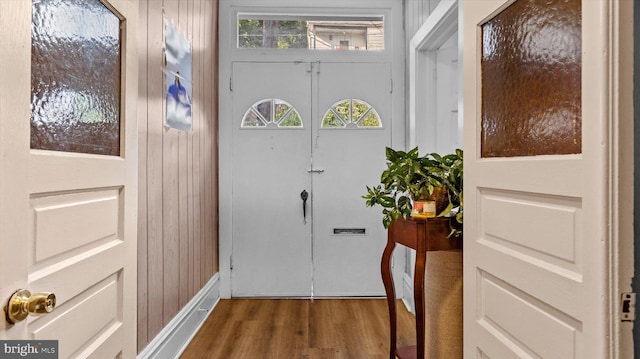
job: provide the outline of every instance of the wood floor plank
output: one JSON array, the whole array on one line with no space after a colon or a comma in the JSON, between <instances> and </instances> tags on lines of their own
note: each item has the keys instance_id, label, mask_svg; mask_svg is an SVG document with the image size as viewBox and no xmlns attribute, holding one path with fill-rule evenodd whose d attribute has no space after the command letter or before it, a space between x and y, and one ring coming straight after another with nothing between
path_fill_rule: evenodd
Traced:
<instances>
[{"instance_id":1,"label":"wood floor plank","mask_svg":"<svg viewBox=\"0 0 640 359\"><path fill-rule=\"evenodd\" d=\"M381 299L222 299L182 355L181 359L282 359L388 359L389 328L386 301ZM398 346L415 344L415 317L405 310L402 303L398 301Z\"/></svg>"}]
</instances>

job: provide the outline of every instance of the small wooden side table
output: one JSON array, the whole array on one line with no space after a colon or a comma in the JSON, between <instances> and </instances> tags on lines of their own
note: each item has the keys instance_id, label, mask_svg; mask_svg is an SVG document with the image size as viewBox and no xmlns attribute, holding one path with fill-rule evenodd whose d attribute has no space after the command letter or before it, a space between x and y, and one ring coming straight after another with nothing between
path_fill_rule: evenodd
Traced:
<instances>
[{"instance_id":1,"label":"small wooden side table","mask_svg":"<svg viewBox=\"0 0 640 359\"><path fill-rule=\"evenodd\" d=\"M390 359L425 359L425 310L424 283L427 252L432 251L462 249L462 239L453 237L447 238L450 232L449 218L439 218L412 218L405 220L401 218L393 222L388 231L388 240L382 256L381 267L382 277L385 288L389 311L390 329ZM417 344L414 346L398 348L396 344L397 322L395 291L391 269L391 255L397 243L416 250L416 258L413 290L416 316L416 328Z\"/></svg>"}]
</instances>

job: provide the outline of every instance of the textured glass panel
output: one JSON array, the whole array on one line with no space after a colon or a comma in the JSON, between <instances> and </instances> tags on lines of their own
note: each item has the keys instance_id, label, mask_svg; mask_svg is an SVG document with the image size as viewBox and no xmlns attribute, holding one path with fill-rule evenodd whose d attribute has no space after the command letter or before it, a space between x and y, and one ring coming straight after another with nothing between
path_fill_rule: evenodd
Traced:
<instances>
[{"instance_id":1,"label":"textured glass panel","mask_svg":"<svg viewBox=\"0 0 640 359\"><path fill-rule=\"evenodd\" d=\"M379 15L369 16L283 15L255 14L239 14L237 22L238 35L236 47L241 48L300 49L373 51L384 50L384 17Z\"/></svg>"},{"instance_id":2,"label":"textured glass panel","mask_svg":"<svg viewBox=\"0 0 640 359\"><path fill-rule=\"evenodd\" d=\"M266 123L261 119L259 114L255 111L252 108L245 113L244 119L243 117L242 127L261 127L266 126Z\"/></svg>"},{"instance_id":3,"label":"textured glass panel","mask_svg":"<svg viewBox=\"0 0 640 359\"><path fill-rule=\"evenodd\" d=\"M562 0L550 2L546 0L518 0L482 26L482 157L505 157L556 154L570 154L581 153L581 0Z\"/></svg>"},{"instance_id":4,"label":"textured glass panel","mask_svg":"<svg viewBox=\"0 0 640 359\"><path fill-rule=\"evenodd\" d=\"M32 5L31 148L39 149L120 156L120 86L121 62L120 19L98 0L33 0Z\"/></svg>"}]
</instances>

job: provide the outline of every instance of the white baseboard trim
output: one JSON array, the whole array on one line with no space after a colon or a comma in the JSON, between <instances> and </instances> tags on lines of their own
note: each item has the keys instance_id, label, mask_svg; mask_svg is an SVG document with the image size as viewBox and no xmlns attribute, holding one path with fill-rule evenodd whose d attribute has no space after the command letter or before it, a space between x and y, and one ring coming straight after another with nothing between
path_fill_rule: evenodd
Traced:
<instances>
[{"instance_id":1,"label":"white baseboard trim","mask_svg":"<svg viewBox=\"0 0 640 359\"><path fill-rule=\"evenodd\" d=\"M414 299L413 294L413 280L408 273L404 273L403 278L403 291L402 300L405 306L408 311L415 315Z\"/></svg>"},{"instance_id":2,"label":"white baseboard trim","mask_svg":"<svg viewBox=\"0 0 640 359\"><path fill-rule=\"evenodd\" d=\"M220 299L220 277L218 272L211 279L192 299L163 329L148 345L142 352L138 354L137 359L173 359L178 358L188 345L210 314Z\"/></svg>"}]
</instances>

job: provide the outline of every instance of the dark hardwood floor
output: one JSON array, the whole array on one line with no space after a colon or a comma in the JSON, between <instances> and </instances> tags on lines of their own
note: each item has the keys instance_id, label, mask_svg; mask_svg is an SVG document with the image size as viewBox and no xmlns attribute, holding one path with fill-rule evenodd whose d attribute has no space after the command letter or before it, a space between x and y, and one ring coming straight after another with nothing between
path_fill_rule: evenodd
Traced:
<instances>
[{"instance_id":1,"label":"dark hardwood floor","mask_svg":"<svg viewBox=\"0 0 640 359\"><path fill-rule=\"evenodd\" d=\"M388 359L389 333L388 312L385 299L229 299L220 301L208 319L182 355L182 359L349 359ZM400 300L397 305L398 311L398 346L402 346L415 344L415 320L413 315L406 310Z\"/></svg>"}]
</instances>

